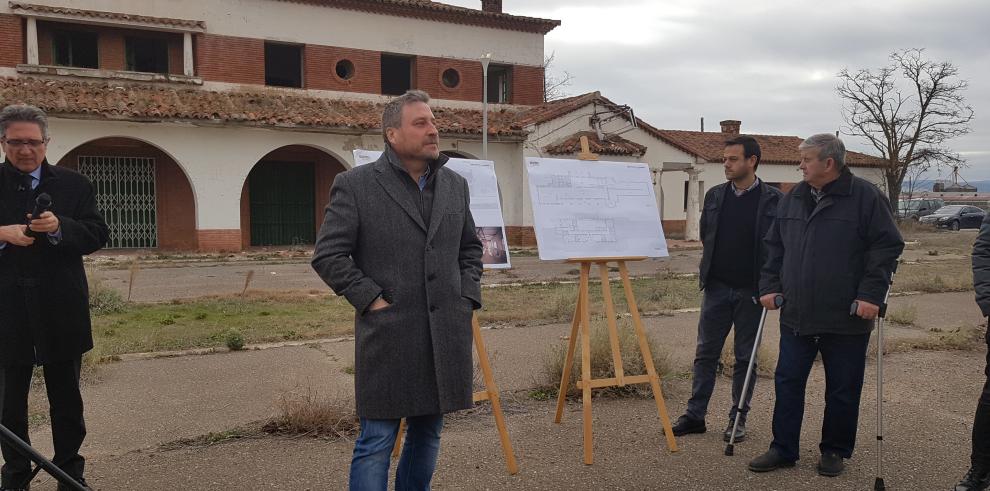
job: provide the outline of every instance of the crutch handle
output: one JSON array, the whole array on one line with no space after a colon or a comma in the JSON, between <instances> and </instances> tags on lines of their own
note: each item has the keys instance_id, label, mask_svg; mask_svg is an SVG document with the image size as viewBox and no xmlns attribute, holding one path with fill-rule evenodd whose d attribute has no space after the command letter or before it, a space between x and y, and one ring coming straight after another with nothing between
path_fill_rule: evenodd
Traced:
<instances>
[{"instance_id":1,"label":"crutch handle","mask_svg":"<svg viewBox=\"0 0 990 491\"><path fill-rule=\"evenodd\" d=\"M849 314L850 316L854 316L856 315L858 311L859 303L858 301L853 301L850 308L850 312Z\"/></svg>"},{"instance_id":2,"label":"crutch handle","mask_svg":"<svg viewBox=\"0 0 990 491\"><path fill-rule=\"evenodd\" d=\"M782 307L782 306L785 302L784 296L780 294L779 294L774 297L774 305L778 308Z\"/></svg>"}]
</instances>

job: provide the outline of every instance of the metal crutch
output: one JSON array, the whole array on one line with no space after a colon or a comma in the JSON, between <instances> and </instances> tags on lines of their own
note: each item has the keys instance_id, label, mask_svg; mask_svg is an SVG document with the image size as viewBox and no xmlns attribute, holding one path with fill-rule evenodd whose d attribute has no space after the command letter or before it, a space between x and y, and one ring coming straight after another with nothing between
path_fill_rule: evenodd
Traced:
<instances>
[{"instance_id":1,"label":"metal crutch","mask_svg":"<svg viewBox=\"0 0 990 491\"><path fill-rule=\"evenodd\" d=\"M897 264L895 263L894 268L891 272L887 290L883 303L879 307L879 312L876 320L877 330L877 445L877 474L874 485L874 491L882 491L886 490L883 475L883 362L883 327ZM854 301L851 306L850 315L856 315L858 308L858 301Z\"/></svg>"},{"instance_id":2,"label":"metal crutch","mask_svg":"<svg viewBox=\"0 0 990 491\"><path fill-rule=\"evenodd\" d=\"M761 343L764 328L768 313L768 309L764 307L762 313L747 370L742 391L735 416L729 442L724 452L725 456L730 456L734 455L734 449L735 437L739 422L739 416L745 412L744 406L750 383L754 371L758 350ZM781 294L774 297L774 304L778 309L784 304L784 298Z\"/></svg>"},{"instance_id":3,"label":"metal crutch","mask_svg":"<svg viewBox=\"0 0 990 491\"><path fill-rule=\"evenodd\" d=\"M29 481L34 479L38 472L43 469L61 484L77 491L90 491L90 488L84 486L78 482L35 450L15 434L3 425L0 425L0 439L5 440L11 445L15 447L15 450L31 460L37 464L29 479Z\"/></svg>"}]
</instances>

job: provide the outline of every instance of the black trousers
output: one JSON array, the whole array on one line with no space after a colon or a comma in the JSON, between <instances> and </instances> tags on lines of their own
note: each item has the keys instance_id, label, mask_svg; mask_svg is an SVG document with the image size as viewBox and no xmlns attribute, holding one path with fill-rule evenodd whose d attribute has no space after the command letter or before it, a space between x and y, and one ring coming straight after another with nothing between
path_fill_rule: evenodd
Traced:
<instances>
[{"instance_id":1,"label":"black trousers","mask_svg":"<svg viewBox=\"0 0 990 491\"><path fill-rule=\"evenodd\" d=\"M50 407L50 416L55 454L52 462L74 478L83 477L85 460L78 452L86 435L83 413L83 403L79 387L81 359L70 361L45 364L43 370ZM0 366L0 398L2 402L0 409L0 423L24 440L30 442L28 428L28 398L33 368L30 364L29 365ZM31 471L31 461L4 440L0 445L5 463L0 470L3 487L21 487L26 484Z\"/></svg>"},{"instance_id":2,"label":"black trousers","mask_svg":"<svg viewBox=\"0 0 990 491\"><path fill-rule=\"evenodd\" d=\"M980 466L985 468L990 467L990 330L988 330L987 337L988 350L987 357L987 364L985 368L985 373L987 377L978 405L974 422L972 438L973 446L971 458L973 466Z\"/></svg>"}]
</instances>

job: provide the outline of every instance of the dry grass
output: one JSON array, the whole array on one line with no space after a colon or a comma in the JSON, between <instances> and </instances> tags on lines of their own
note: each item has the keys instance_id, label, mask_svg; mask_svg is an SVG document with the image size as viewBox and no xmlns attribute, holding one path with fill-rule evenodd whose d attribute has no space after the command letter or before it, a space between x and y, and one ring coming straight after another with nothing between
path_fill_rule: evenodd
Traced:
<instances>
[{"instance_id":1,"label":"dry grass","mask_svg":"<svg viewBox=\"0 0 990 491\"><path fill-rule=\"evenodd\" d=\"M903 308L892 309L887 312L886 319L887 320L894 323L906 326L913 326L917 321L917 308L913 306L901 307Z\"/></svg>"},{"instance_id":2,"label":"dry grass","mask_svg":"<svg viewBox=\"0 0 990 491\"><path fill-rule=\"evenodd\" d=\"M973 290L973 280L971 264L969 260L946 260L929 263L904 264L900 265L894 280L893 291L898 292L917 291L927 293L935 293L969 291Z\"/></svg>"},{"instance_id":3,"label":"dry grass","mask_svg":"<svg viewBox=\"0 0 990 491\"><path fill-rule=\"evenodd\" d=\"M312 387L300 391L281 395L276 405L277 413L263 425L262 430L269 434L297 435L336 438L348 438L356 435L359 430L359 421L353 407L353 401L340 398L321 397Z\"/></svg>"},{"instance_id":4,"label":"dry grass","mask_svg":"<svg viewBox=\"0 0 990 491\"><path fill-rule=\"evenodd\" d=\"M615 376L610 340L604 322L593 323L590 336L591 354L591 374L593 379L611 378ZM624 375L641 375L647 373L637 337L629 322L620 322L618 329L619 344ZM537 380L538 392L556 395L562 376L567 347L567 341L549 351L545 359L541 379ZM647 337L649 347L657 374L662 377L671 372L672 366L667 352ZM647 384L637 384L623 388L601 389L595 393L606 392L613 395L651 395L651 390ZM580 339L577 346L568 384L570 396L580 394L574 385L581 375L580 350Z\"/></svg>"},{"instance_id":5,"label":"dry grass","mask_svg":"<svg viewBox=\"0 0 990 491\"><path fill-rule=\"evenodd\" d=\"M757 376L770 377L774 375L777 360L774 350L769 347L765 337L757 351L756 372ZM734 335L730 334L727 338L720 359L720 364L722 368L722 373L728 377L732 377L736 361L734 346Z\"/></svg>"},{"instance_id":6,"label":"dry grass","mask_svg":"<svg viewBox=\"0 0 990 491\"><path fill-rule=\"evenodd\" d=\"M885 353L899 353L919 350L924 351L968 351L980 349L985 346L985 339L986 331L983 325L977 326L961 326L950 329L934 329L929 331L927 338L905 340L885 339ZM875 335L871 340L869 351L871 357L876 358L876 340Z\"/></svg>"}]
</instances>

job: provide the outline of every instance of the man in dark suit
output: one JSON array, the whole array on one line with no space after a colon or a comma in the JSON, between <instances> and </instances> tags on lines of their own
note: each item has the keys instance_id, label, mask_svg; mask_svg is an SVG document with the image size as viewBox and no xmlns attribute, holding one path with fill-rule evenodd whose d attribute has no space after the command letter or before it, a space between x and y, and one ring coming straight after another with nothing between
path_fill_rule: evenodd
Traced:
<instances>
[{"instance_id":1,"label":"man in dark suit","mask_svg":"<svg viewBox=\"0 0 990 491\"><path fill-rule=\"evenodd\" d=\"M355 394L362 430L355 445L350 472L351 490L386 489L390 456L402 417L407 419L408 431L395 476L397 490L428 490L438 455L443 414L472 407L472 311L481 307L480 285L482 248L470 211L467 181L444 166L448 158L439 153L438 133L427 93L412 90L385 105L382 124L386 150L377 162L339 174L334 181L312 261L313 268L336 293L345 297L355 307Z\"/></svg>"},{"instance_id":2,"label":"man in dark suit","mask_svg":"<svg viewBox=\"0 0 990 491\"><path fill-rule=\"evenodd\" d=\"M48 395L55 454L53 462L71 476L83 483L84 459L78 452L86 434L79 380L82 355L93 347L88 302L88 289L82 257L104 247L109 229L97 209L92 183L74 171L49 165L45 158L49 135L46 115L41 109L25 105L11 105L0 111L0 143L6 158L0 169L0 392L2 399L0 423L28 442L28 396L34 364L42 366ZM31 470L30 461L4 440L0 445L5 463L1 470L0 490L27 490ZM51 209L36 217L30 216L37 196L47 193L52 199Z\"/></svg>"}]
</instances>

